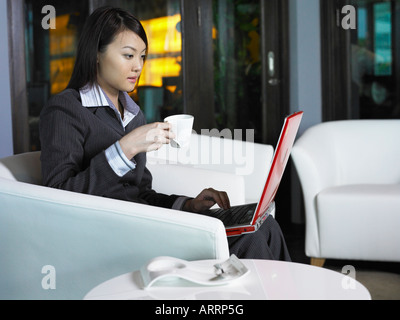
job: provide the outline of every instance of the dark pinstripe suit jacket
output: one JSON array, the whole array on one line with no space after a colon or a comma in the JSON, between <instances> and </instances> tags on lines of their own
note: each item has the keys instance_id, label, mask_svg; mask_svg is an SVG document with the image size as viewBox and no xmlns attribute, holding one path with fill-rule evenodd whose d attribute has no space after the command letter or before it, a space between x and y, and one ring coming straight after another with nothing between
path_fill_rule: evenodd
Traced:
<instances>
[{"instance_id":1,"label":"dark pinstripe suit jacket","mask_svg":"<svg viewBox=\"0 0 400 320\"><path fill-rule=\"evenodd\" d=\"M162 207L171 208L178 196L174 195L169 196L157 193L152 189L152 175L146 168L146 154L142 153L135 157L136 168L121 178L114 172L108 163L105 154L105 150L129 132L136 128L145 124L145 118L141 111L128 125L125 131L112 109L108 107L86 108L82 106L79 91L68 89L51 98L42 111L40 122L41 156L43 183L47 186L82 193L148 204Z\"/></svg>"}]
</instances>

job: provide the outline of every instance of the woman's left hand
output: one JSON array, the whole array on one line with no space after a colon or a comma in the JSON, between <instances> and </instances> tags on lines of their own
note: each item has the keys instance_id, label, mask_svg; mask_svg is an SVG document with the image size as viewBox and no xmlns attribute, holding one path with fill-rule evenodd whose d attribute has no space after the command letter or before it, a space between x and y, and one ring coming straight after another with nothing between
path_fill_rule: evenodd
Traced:
<instances>
[{"instance_id":1,"label":"woman's left hand","mask_svg":"<svg viewBox=\"0 0 400 320\"><path fill-rule=\"evenodd\" d=\"M206 211L212 207L216 204L220 207L224 209L230 209L230 203L229 198L226 192L222 191L218 191L210 188L204 190L195 198L187 201L183 209L190 212L200 213Z\"/></svg>"}]
</instances>

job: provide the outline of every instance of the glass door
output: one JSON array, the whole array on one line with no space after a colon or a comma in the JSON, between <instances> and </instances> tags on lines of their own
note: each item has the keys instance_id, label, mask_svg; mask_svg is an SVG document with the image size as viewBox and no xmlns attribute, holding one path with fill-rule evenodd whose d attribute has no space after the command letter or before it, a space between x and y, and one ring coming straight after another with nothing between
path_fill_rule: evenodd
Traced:
<instances>
[{"instance_id":1,"label":"glass door","mask_svg":"<svg viewBox=\"0 0 400 320\"><path fill-rule=\"evenodd\" d=\"M152 1L144 0L134 1L124 0L126 1L119 1L118 5L122 8L129 11L141 21L149 39L149 53L137 89L132 95L143 111L146 117L147 122L161 121L166 117L172 114L183 113L182 76L182 48L181 11L180 0Z\"/></svg>"},{"instance_id":2,"label":"glass door","mask_svg":"<svg viewBox=\"0 0 400 320\"><path fill-rule=\"evenodd\" d=\"M50 97L60 92L66 88L73 70L75 59L75 53L80 31L87 17L89 8L88 2L79 0L66 1L58 0L54 0L50 2L45 0L24 0L25 12L25 53L26 85L28 105L29 141L29 151L35 151L40 150L39 132L38 128L41 109ZM55 13L54 21L55 23L54 28L47 26L48 21L45 15L51 12L42 9L49 4L54 8Z\"/></svg>"},{"instance_id":3,"label":"glass door","mask_svg":"<svg viewBox=\"0 0 400 320\"><path fill-rule=\"evenodd\" d=\"M321 38L322 60L323 116L324 121L330 121L350 119L400 119L400 48L399 44L400 30L400 0L339 0L325 1L321 0Z\"/></svg>"},{"instance_id":4,"label":"glass door","mask_svg":"<svg viewBox=\"0 0 400 320\"><path fill-rule=\"evenodd\" d=\"M285 14L287 14L287 2L276 0L213 0L213 36L214 58L214 76L216 123L219 130L227 129L249 129L254 130L254 140L263 143L275 144L280 132L280 127L288 111L287 89L286 85L288 58L285 54L287 46L287 36L285 32Z\"/></svg>"},{"instance_id":5,"label":"glass door","mask_svg":"<svg viewBox=\"0 0 400 320\"><path fill-rule=\"evenodd\" d=\"M400 118L399 91L399 72L398 68L399 60L399 27L400 1L384 1L370 0L368 1L357 1L357 31L353 37L351 56L353 91L353 100L357 109L359 118L363 119L384 118Z\"/></svg>"},{"instance_id":6,"label":"glass door","mask_svg":"<svg viewBox=\"0 0 400 320\"><path fill-rule=\"evenodd\" d=\"M262 69L261 48L261 25L260 0L213 0L213 12L214 26L213 31L214 53L214 73L216 120L218 129L232 128L237 129L254 129L257 133L258 138L261 138L261 113L262 109L261 100Z\"/></svg>"}]
</instances>

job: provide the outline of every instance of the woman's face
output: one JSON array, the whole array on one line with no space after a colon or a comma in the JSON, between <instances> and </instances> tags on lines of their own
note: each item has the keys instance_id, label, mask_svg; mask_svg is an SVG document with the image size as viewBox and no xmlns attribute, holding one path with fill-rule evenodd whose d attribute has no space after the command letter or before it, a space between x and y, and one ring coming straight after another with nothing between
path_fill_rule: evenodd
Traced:
<instances>
[{"instance_id":1,"label":"woman's face","mask_svg":"<svg viewBox=\"0 0 400 320\"><path fill-rule=\"evenodd\" d=\"M98 54L98 73L97 80L102 89L110 96L114 96L119 94L119 91L129 92L133 91L143 68L144 62L146 55L146 46L143 40L135 33L129 30L127 30L118 34L114 41L106 47L106 51Z\"/></svg>"}]
</instances>

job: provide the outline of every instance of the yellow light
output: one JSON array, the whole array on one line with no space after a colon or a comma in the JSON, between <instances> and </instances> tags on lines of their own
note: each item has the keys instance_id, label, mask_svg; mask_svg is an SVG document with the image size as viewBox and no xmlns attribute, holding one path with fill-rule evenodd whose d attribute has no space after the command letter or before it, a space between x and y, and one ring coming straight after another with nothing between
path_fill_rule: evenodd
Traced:
<instances>
[{"instance_id":1,"label":"yellow light","mask_svg":"<svg viewBox=\"0 0 400 320\"><path fill-rule=\"evenodd\" d=\"M65 58L50 61L51 88L51 94L56 94L60 92L66 88L69 82L75 62L75 57Z\"/></svg>"},{"instance_id":2,"label":"yellow light","mask_svg":"<svg viewBox=\"0 0 400 320\"><path fill-rule=\"evenodd\" d=\"M51 94L53 95L59 93L67 87L73 70L75 60L74 53L77 39L76 30L67 28L71 16L67 14L67 15L56 16L56 29L50 29L49 35L50 57L50 72Z\"/></svg>"},{"instance_id":3,"label":"yellow light","mask_svg":"<svg viewBox=\"0 0 400 320\"><path fill-rule=\"evenodd\" d=\"M67 53L73 53L75 47L76 39L76 31L73 29L68 29L68 23L71 15L56 16L56 23L57 29L50 29L49 35L50 39L50 55L52 56L59 55Z\"/></svg>"},{"instance_id":4,"label":"yellow light","mask_svg":"<svg viewBox=\"0 0 400 320\"><path fill-rule=\"evenodd\" d=\"M179 76L181 67L178 63L179 59L172 57L167 57L163 58L152 59L147 61L145 67L142 72L139 84L141 86L156 86L161 87L163 83L162 82L162 77L170 77Z\"/></svg>"},{"instance_id":5,"label":"yellow light","mask_svg":"<svg viewBox=\"0 0 400 320\"><path fill-rule=\"evenodd\" d=\"M174 52L181 52L182 42L181 33L177 30L177 26L181 20L181 14L176 14L176 15L157 18L143 21L141 21L146 33L149 40L149 54L164 54Z\"/></svg>"},{"instance_id":6,"label":"yellow light","mask_svg":"<svg viewBox=\"0 0 400 320\"><path fill-rule=\"evenodd\" d=\"M154 86L161 87L163 83L162 79L165 77L176 77L180 75L181 69L181 55L182 41L181 32L178 31L177 27L181 20L181 14L176 14L176 15L157 18L144 21L141 21L147 35L149 43L149 55L142 73L140 81L140 86Z\"/></svg>"}]
</instances>

